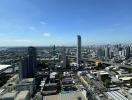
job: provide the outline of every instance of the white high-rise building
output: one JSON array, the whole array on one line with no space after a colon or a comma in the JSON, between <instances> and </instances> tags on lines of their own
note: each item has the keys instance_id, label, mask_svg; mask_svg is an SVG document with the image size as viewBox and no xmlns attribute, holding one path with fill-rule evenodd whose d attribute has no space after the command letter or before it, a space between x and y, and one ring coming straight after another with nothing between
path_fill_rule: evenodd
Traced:
<instances>
[{"instance_id":1,"label":"white high-rise building","mask_svg":"<svg viewBox=\"0 0 132 100\"><path fill-rule=\"evenodd\" d=\"M81 61L81 36L79 35L77 35L77 67L80 67Z\"/></svg>"}]
</instances>

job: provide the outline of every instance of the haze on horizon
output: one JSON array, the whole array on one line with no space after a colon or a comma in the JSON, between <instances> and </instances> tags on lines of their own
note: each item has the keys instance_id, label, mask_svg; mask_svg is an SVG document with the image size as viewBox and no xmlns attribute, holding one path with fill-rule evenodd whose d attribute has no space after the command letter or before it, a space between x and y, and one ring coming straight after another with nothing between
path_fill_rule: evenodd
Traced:
<instances>
[{"instance_id":1,"label":"haze on horizon","mask_svg":"<svg viewBox=\"0 0 132 100\"><path fill-rule=\"evenodd\" d=\"M83 45L94 44L99 43L97 44L108 43L115 43L119 42L123 43L126 42L131 43L132 41L131 36L132 38L132 12L131 14L132 5L131 7L132 1L130 0L1 0L0 3L0 46L31 46L29 45L38 46L46 46L55 44L58 45L67 45L71 46L76 44L76 35L79 34L82 36L82 41Z\"/></svg>"}]
</instances>

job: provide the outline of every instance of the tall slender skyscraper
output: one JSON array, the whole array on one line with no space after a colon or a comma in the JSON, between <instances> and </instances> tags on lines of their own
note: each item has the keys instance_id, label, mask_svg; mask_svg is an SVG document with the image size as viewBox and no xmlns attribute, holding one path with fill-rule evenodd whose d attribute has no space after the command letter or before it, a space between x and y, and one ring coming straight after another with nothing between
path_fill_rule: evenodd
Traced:
<instances>
[{"instance_id":1,"label":"tall slender skyscraper","mask_svg":"<svg viewBox=\"0 0 132 100\"><path fill-rule=\"evenodd\" d=\"M79 69L81 62L81 36L79 35L77 35L77 66Z\"/></svg>"},{"instance_id":2,"label":"tall slender skyscraper","mask_svg":"<svg viewBox=\"0 0 132 100\"><path fill-rule=\"evenodd\" d=\"M65 47L63 47L63 53L62 51L63 55L62 53L63 57L63 68L66 68L66 62L67 58L66 60L66 54Z\"/></svg>"},{"instance_id":3,"label":"tall slender skyscraper","mask_svg":"<svg viewBox=\"0 0 132 100\"><path fill-rule=\"evenodd\" d=\"M56 53L56 49L55 44L52 49L52 53L53 57L54 57Z\"/></svg>"},{"instance_id":4,"label":"tall slender skyscraper","mask_svg":"<svg viewBox=\"0 0 132 100\"><path fill-rule=\"evenodd\" d=\"M24 57L21 62L21 64L19 68L19 74L20 80L28 77L29 73L28 75L29 71L28 62L28 57Z\"/></svg>"},{"instance_id":5,"label":"tall slender skyscraper","mask_svg":"<svg viewBox=\"0 0 132 100\"><path fill-rule=\"evenodd\" d=\"M33 73L34 74L37 69L36 67L37 63L36 56L36 48L34 47L28 47L28 51L29 61L29 66L32 74Z\"/></svg>"},{"instance_id":6,"label":"tall slender skyscraper","mask_svg":"<svg viewBox=\"0 0 132 100\"><path fill-rule=\"evenodd\" d=\"M36 56L36 48L34 47L29 47L28 50L28 55L27 56L23 58L22 63L20 67L20 79L26 78L30 78L33 77L37 69L36 67L37 63Z\"/></svg>"},{"instance_id":7,"label":"tall slender skyscraper","mask_svg":"<svg viewBox=\"0 0 132 100\"><path fill-rule=\"evenodd\" d=\"M110 54L110 52L109 47L105 47L105 58L109 58Z\"/></svg>"},{"instance_id":8,"label":"tall slender skyscraper","mask_svg":"<svg viewBox=\"0 0 132 100\"><path fill-rule=\"evenodd\" d=\"M130 46L127 46L125 50L126 52L126 58L128 59L130 56Z\"/></svg>"}]
</instances>

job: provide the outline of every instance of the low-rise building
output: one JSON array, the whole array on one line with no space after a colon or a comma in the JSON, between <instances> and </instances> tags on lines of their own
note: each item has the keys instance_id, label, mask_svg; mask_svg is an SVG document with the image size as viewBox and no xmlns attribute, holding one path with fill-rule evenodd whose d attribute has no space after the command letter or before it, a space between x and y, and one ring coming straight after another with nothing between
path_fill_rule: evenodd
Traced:
<instances>
[{"instance_id":1,"label":"low-rise building","mask_svg":"<svg viewBox=\"0 0 132 100\"><path fill-rule=\"evenodd\" d=\"M64 78L62 81L62 86L63 88L67 87L71 87L74 86L74 82L72 78Z\"/></svg>"},{"instance_id":2,"label":"low-rise building","mask_svg":"<svg viewBox=\"0 0 132 100\"><path fill-rule=\"evenodd\" d=\"M42 98L44 99L42 100L87 100L86 96L80 91L78 92L73 92L61 94L61 93L57 95L46 96Z\"/></svg>"},{"instance_id":3,"label":"low-rise building","mask_svg":"<svg viewBox=\"0 0 132 100\"><path fill-rule=\"evenodd\" d=\"M109 92L106 92L106 97L107 95L108 100L128 100L126 97L117 91L113 91Z\"/></svg>"},{"instance_id":4,"label":"low-rise building","mask_svg":"<svg viewBox=\"0 0 132 100\"><path fill-rule=\"evenodd\" d=\"M16 90L19 91L23 91L28 90L30 93L32 95L35 88L35 82L34 78L28 78L24 79L18 82L20 83L16 84Z\"/></svg>"},{"instance_id":5,"label":"low-rise building","mask_svg":"<svg viewBox=\"0 0 132 100\"><path fill-rule=\"evenodd\" d=\"M8 92L1 96L0 95L0 100L15 100L16 97L18 92L14 91L16 92Z\"/></svg>"},{"instance_id":6,"label":"low-rise building","mask_svg":"<svg viewBox=\"0 0 132 100\"><path fill-rule=\"evenodd\" d=\"M30 95L29 91L21 91L17 96L15 100L30 100Z\"/></svg>"},{"instance_id":7,"label":"low-rise building","mask_svg":"<svg viewBox=\"0 0 132 100\"><path fill-rule=\"evenodd\" d=\"M98 71L97 75L98 79L103 81L104 79L108 79L109 77L109 73L105 71Z\"/></svg>"},{"instance_id":8,"label":"low-rise building","mask_svg":"<svg viewBox=\"0 0 132 100\"><path fill-rule=\"evenodd\" d=\"M44 84L46 85L44 86L42 91L42 95L47 95L56 94L57 92L58 84L56 83L46 83L48 84Z\"/></svg>"}]
</instances>

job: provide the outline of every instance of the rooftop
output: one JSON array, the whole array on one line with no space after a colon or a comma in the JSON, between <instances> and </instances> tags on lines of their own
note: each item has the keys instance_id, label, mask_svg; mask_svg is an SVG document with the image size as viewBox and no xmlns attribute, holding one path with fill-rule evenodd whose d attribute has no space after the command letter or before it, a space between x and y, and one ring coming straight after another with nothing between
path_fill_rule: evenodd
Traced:
<instances>
[{"instance_id":1,"label":"rooftop","mask_svg":"<svg viewBox=\"0 0 132 100\"><path fill-rule=\"evenodd\" d=\"M98 72L102 75L107 74L110 74L108 72L104 71L100 71Z\"/></svg>"},{"instance_id":2,"label":"rooftop","mask_svg":"<svg viewBox=\"0 0 132 100\"><path fill-rule=\"evenodd\" d=\"M0 70L2 70L11 66L12 65L0 65Z\"/></svg>"},{"instance_id":3,"label":"rooftop","mask_svg":"<svg viewBox=\"0 0 132 100\"><path fill-rule=\"evenodd\" d=\"M117 91L113 91L111 92L107 92L106 94L111 98L113 99L111 100L128 100L128 99Z\"/></svg>"},{"instance_id":4,"label":"rooftop","mask_svg":"<svg viewBox=\"0 0 132 100\"><path fill-rule=\"evenodd\" d=\"M123 78L118 78L124 81L131 80L132 78L132 77L121 77Z\"/></svg>"},{"instance_id":5,"label":"rooftop","mask_svg":"<svg viewBox=\"0 0 132 100\"><path fill-rule=\"evenodd\" d=\"M114 82L119 82L121 81L117 78L113 76L111 76L111 80Z\"/></svg>"},{"instance_id":6,"label":"rooftop","mask_svg":"<svg viewBox=\"0 0 132 100\"><path fill-rule=\"evenodd\" d=\"M11 98L15 98L17 94L16 90L15 92L12 92L4 94L1 98L7 98L5 99Z\"/></svg>"},{"instance_id":7,"label":"rooftop","mask_svg":"<svg viewBox=\"0 0 132 100\"><path fill-rule=\"evenodd\" d=\"M34 80L34 78L27 78L20 81L21 85L23 83L32 83Z\"/></svg>"},{"instance_id":8,"label":"rooftop","mask_svg":"<svg viewBox=\"0 0 132 100\"><path fill-rule=\"evenodd\" d=\"M103 84L98 81L93 80L91 81L98 89L103 91L106 90L106 89Z\"/></svg>"},{"instance_id":9,"label":"rooftop","mask_svg":"<svg viewBox=\"0 0 132 100\"><path fill-rule=\"evenodd\" d=\"M22 91L17 95L16 100L23 100L29 95L29 91Z\"/></svg>"},{"instance_id":10,"label":"rooftop","mask_svg":"<svg viewBox=\"0 0 132 100\"><path fill-rule=\"evenodd\" d=\"M66 93L57 95L45 96L43 100L87 100L85 96L84 96L82 92L69 92L71 93Z\"/></svg>"}]
</instances>

